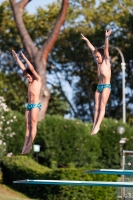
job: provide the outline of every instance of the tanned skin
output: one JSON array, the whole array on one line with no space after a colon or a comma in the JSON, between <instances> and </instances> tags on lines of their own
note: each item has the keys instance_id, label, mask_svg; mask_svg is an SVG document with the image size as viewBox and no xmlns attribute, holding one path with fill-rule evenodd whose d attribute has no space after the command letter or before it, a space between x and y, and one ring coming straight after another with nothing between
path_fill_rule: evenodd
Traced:
<instances>
[{"instance_id":1,"label":"tanned skin","mask_svg":"<svg viewBox=\"0 0 133 200\"><path fill-rule=\"evenodd\" d=\"M82 39L86 42L89 48L93 54L97 64L98 83L99 84L110 84L111 76L111 67L109 55L109 41L108 37L109 37L112 31L111 29L107 31L105 33L105 39L104 52L103 56L98 50L97 51L94 47L86 37L82 34L81 35ZM100 125L103 119L104 118L106 105L110 95L110 89L108 88L104 88L101 94L96 89L95 96L95 103L94 120L93 127L91 133L91 135L97 134L100 129Z\"/></svg>"},{"instance_id":2,"label":"tanned skin","mask_svg":"<svg viewBox=\"0 0 133 200\"><path fill-rule=\"evenodd\" d=\"M22 154L26 154L29 153L32 147L32 144L36 135L37 131L37 126L38 118L40 110L39 108L34 108L30 110L25 109L27 110L25 111L26 125L26 131L24 145L22 150ZM36 104L40 102L40 93L42 85L41 77L38 74L35 70L33 66L22 52L21 53L22 58L27 62L28 67L32 73L32 75L28 74L27 72L26 75L25 75L28 81L28 103L31 104ZM15 51L13 49L12 51L13 57L15 58L19 66L23 72L27 69L26 68L19 58Z\"/></svg>"}]
</instances>

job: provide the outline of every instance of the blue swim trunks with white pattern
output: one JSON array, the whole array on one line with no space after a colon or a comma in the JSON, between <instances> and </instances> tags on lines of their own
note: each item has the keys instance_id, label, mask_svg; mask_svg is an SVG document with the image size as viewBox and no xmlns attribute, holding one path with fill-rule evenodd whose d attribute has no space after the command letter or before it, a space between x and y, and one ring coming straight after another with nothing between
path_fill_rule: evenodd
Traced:
<instances>
[{"instance_id":1,"label":"blue swim trunks with white pattern","mask_svg":"<svg viewBox=\"0 0 133 200\"><path fill-rule=\"evenodd\" d=\"M104 88L109 88L111 91L111 84L98 84L97 86L97 90L99 93L103 93L102 92Z\"/></svg>"},{"instance_id":2,"label":"blue swim trunks with white pattern","mask_svg":"<svg viewBox=\"0 0 133 200\"><path fill-rule=\"evenodd\" d=\"M30 104L28 103L26 107L27 110L29 111L34 108L39 108L41 111L41 104L40 103L34 104Z\"/></svg>"}]
</instances>

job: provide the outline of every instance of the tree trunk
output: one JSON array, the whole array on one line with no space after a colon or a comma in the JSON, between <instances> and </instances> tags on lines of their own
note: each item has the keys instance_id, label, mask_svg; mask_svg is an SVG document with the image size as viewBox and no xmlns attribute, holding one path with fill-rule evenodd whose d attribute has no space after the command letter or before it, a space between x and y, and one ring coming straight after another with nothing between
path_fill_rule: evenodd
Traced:
<instances>
[{"instance_id":1,"label":"tree trunk","mask_svg":"<svg viewBox=\"0 0 133 200\"><path fill-rule=\"evenodd\" d=\"M35 68L37 72L41 77L42 81L42 87L40 97L40 102L42 106L39 116L39 120L38 118L39 121L43 119L45 117L49 102L50 96L50 92L46 85L46 61L43 59L40 58L42 57L40 52L38 52L34 58L33 63L32 63Z\"/></svg>"}]
</instances>

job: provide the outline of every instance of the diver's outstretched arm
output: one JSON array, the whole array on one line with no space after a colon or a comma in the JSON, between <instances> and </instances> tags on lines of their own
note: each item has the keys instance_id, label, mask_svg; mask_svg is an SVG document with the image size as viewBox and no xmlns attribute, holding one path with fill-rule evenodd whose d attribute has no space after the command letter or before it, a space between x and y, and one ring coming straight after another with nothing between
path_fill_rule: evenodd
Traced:
<instances>
[{"instance_id":1,"label":"diver's outstretched arm","mask_svg":"<svg viewBox=\"0 0 133 200\"><path fill-rule=\"evenodd\" d=\"M94 52L95 48L94 47L86 37L81 33L81 36L83 40L85 40L88 46L92 53Z\"/></svg>"},{"instance_id":2,"label":"diver's outstretched arm","mask_svg":"<svg viewBox=\"0 0 133 200\"><path fill-rule=\"evenodd\" d=\"M24 65L21 61L18 56L14 50L12 50L12 54L13 56L16 60L18 64L22 70L22 71L26 70L25 66Z\"/></svg>"},{"instance_id":3,"label":"diver's outstretched arm","mask_svg":"<svg viewBox=\"0 0 133 200\"><path fill-rule=\"evenodd\" d=\"M109 39L108 38L112 32L112 29L111 29L107 31L106 29L105 36L105 44L104 51L106 59L110 60L109 59Z\"/></svg>"}]
</instances>

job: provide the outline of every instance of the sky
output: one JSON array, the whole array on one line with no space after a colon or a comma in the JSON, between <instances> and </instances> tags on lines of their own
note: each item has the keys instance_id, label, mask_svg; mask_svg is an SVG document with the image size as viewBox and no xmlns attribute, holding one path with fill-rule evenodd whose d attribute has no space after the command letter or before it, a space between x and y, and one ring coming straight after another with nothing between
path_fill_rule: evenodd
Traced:
<instances>
[{"instance_id":1,"label":"sky","mask_svg":"<svg viewBox=\"0 0 133 200\"><path fill-rule=\"evenodd\" d=\"M36 12L36 8L40 7L44 7L48 4L50 4L55 1L57 0L34 0L30 1L30 3L26 6L26 10L30 13L32 14ZM5 0L0 0L0 5L3 1ZM15 0L17 1L19 0Z\"/></svg>"},{"instance_id":2,"label":"sky","mask_svg":"<svg viewBox=\"0 0 133 200\"><path fill-rule=\"evenodd\" d=\"M49 4L55 1L53 0L33 0L26 6L26 10L27 9L29 13L35 13L36 12L36 8L41 7L45 7L45 5Z\"/></svg>"}]
</instances>

